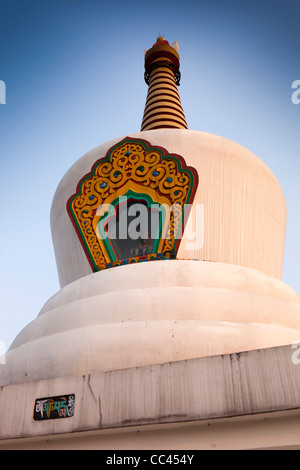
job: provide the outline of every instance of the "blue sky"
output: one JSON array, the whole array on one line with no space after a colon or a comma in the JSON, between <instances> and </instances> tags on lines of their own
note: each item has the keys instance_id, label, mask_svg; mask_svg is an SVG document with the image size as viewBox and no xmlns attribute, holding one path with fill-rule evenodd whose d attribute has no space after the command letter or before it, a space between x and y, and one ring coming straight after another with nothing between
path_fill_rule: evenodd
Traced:
<instances>
[{"instance_id":1,"label":"blue sky","mask_svg":"<svg viewBox=\"0 0 300 470\"><path fill-rule=\"evenodd\" d=\"M300 293L300 257L298 244L300 236L299 205L300 145L300 106L292 103L292 81L300 79L299 45L300 41L300 2L296 0L215 0L115 1L105 2L97 0L0 0L0 79L6 83L6 105L0 105L0 173L2 206L0 254L1 260L0 278L1 282L0 339L8 346L23 327L36 317L43 305L59 288L49 222L51 202L58 183L70 166L87 151L113 138L139 131L147 92L143 77L144 49L150 49L160 32L171 43L176 39L179 44L182 78L179 90L189 128L227 137L248 148L266 163L277 177L285 193L288 215L283 281Z\"/></svg>"}]
</instances>

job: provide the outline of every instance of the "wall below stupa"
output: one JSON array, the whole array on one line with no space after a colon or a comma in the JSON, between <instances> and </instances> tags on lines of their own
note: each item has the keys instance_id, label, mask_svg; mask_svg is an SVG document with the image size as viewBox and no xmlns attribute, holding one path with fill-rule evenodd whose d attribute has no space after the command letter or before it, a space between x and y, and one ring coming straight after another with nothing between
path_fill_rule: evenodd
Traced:
<instances>
[{"instance_id":1,"label":"wall below stupa","mask_svg":"<svg viewBox=\"0 0 300 470\"><path fill-rule=\"evenodd\" d=\"M250 351L244 353L218 356L104 372L88 375L5 386L0 388L0 412L4 425L0 429L0 449L98 449L111 450L111 457L115 451L123 449L144 450L164 449L190 450L189 455L200 449L300 449L299 419L300 407L299 393L300 381L300 365L292 362L296 350L288 345L282 347ZM74 415L66 419L32 420L36 398L56 396L62 394L75 394Z\"/></svg>"}]
</instances>

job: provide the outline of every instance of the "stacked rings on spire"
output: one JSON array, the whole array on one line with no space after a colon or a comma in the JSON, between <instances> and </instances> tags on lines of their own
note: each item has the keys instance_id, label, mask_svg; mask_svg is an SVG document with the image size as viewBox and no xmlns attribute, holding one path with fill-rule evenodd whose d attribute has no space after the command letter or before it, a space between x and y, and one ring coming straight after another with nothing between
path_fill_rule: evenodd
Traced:
<instances>
[{"instance_id":1,"label":"stacked rings on spire","mask_svg":"<svg viewBox=\"0 0 300 470\"><path fill-rule=\"evenodd\" d=\"M149 86L141 129L142 131L163 128L168 128L187 129L187 124L181 103L177 87L180 81L179 62L179 57L177 52L167 41L163 40L158 42L145 54L145 81Z\"/></svg>"}]
</instances>

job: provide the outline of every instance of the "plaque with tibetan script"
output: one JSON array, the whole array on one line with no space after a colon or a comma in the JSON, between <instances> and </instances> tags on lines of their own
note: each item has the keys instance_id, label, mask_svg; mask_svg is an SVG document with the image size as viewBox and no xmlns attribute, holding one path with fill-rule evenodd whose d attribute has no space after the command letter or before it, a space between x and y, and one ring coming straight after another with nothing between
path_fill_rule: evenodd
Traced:
<instances>
[{"instance_id":1,"label":"plaque with tibetan script","mask_svg":"<svg viewBox=\"0 0 300 470\"><path fill-rule=\"evenodd\" d=\"M64 395L52 397L40 398L35 400L34 410L33 415L33 420L44 420L64 418L72 417L74 415L75 401L75 395L74 394L70 395Z\"/></svg>"}]
</instances>

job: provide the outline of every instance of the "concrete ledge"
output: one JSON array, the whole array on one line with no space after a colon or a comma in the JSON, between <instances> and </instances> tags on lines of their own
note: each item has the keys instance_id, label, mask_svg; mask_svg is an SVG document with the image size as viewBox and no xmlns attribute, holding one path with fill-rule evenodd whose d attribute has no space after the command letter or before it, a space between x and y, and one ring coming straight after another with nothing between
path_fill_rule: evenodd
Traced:
<instances>
[{"instance_id":1,"label":"concrete ledge","mask_svg":"<svg viewBox=\"0 0 300 470\"><path fill-rule=\"evenodd\" d=\"M280 419L287 420L289 415L295 426L295 416L300 415L300 365L292 363L292 356L296 351L289 345L280 347L251 351L237 354L223 355L156 365L104 372L99 374L55 379L0 387L0 414L1 418L0 443L1 448L21 446L29 439L33 445L44 442L43 437L62 438L70 440L73 436L77 448L89 446L88 435L92 436L91 447L109 448L109 442L114 442L111 448L135 448L136 440L127 441L122 445L117 436L125 432L136 436L137 430L150 431L155 426L161 433L160 443L155 448L179 448L176 439L172 445L172 436L176 429L188 428L195 438L191 447L195 449L205 447L207 439L202 427L197 435L197 426L224 420L219 432L219 443L224 442L227 418L250 419L264 420L267 413L281 412ZM32 414L36 398L56 396L62 394L75 394L75 414L70 418L34 422ZM259 433L253 433L251 443L252 448L295 445L300 445L293 439L289 441L286 434L282 433L282 442L278 434L273 444L270 434L264 441L259 442ZM238 434L232 434L231 448L238 448L236 441ZM146 448L146 441L142 439L140 448Z\"/></svg>"},{"instance_id":2,"label":"concrete ledge","mask_svg":"<svg viewBox=\"0 0 300 470\"><path fill-rule=\"evenodd\" d=\"M117 450L136 450L133 454L138 456L138 450L161 451L193 450L188 455L192 455L194 451L209 450L300 450L299 418L300 414L299 410L288 410L290 411L268 413L210 420L200 420L182 423L155 424L112 429L77 432L64 434L5 440L0 442L0 450L98 450L111 451L110 456Z\"/></svg>"}]
</instances>

